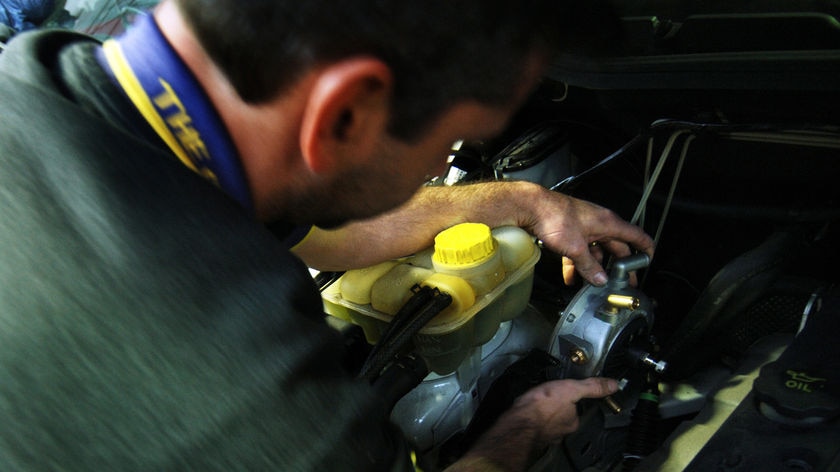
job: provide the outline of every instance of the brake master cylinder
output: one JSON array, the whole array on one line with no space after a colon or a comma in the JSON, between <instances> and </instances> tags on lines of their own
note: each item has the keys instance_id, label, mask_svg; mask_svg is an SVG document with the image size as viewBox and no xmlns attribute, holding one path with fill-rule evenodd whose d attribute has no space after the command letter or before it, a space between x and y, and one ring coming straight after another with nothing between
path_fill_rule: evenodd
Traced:
<instances>
[{"instance_id":1,"label":"brake master cylinder","mask_svg":"<svg viewBox=\"0 0 840 472\"><path fill-rule=\"evenodd\" d=\"M527 322L517 326L516 319L525 309L530 298L535 265L541 253L531 234L517 227L490 228L482 224L466 223L451 227L437 235L434 246L412 256L371 268L345 273L339 292L324 293L325 306L344 309L349 320L362 326L368 339L379 346L387 342L386 331L393 317L381 310L396 311L405 304L413 284L430 286L453 297L453 303L412 337L412 351L424 359L432 373L394 405L391 418L419 451L426 451L465 428L478 405L479 379L497 373L494 369L522 351L522 346L538 345L534 338L538 330L531 329ZM540 344L544 343L548 326L539 333ZM348 303L346 297L352 297L363 304ZM366 287L361 289L355 284L363 279Z\"/></svg>"},{"instance_id":2,"label":"brake master cylinder","mask_svg":"<svg viewBox=\"0 0 840 472\"><path fill-rule=\"evenodd\" d=\"M452 296L452 304L431 320L412 338L413 350L425 360L432 371L442 375L454 372L474 348L489 341L502 323L519 315L527 305L532 287L533 269L540 255L538 247L528 232L516 227L504 227L493 229L479 223L463 223L444 230L436 236L434 246L409 257L386 262L369 268L348 271L334 284L322 292L326 311L330 314L361 326L370 344L377 343L394 316L412 297L414 287L427 286Z\"/></svg>"}]
</instances>

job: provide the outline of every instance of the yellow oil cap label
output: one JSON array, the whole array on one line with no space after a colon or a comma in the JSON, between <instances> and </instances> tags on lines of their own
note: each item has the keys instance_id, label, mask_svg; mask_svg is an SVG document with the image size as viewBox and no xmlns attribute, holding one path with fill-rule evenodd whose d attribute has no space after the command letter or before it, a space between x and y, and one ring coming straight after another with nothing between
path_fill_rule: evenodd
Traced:
<instances>
[{"instance_id":1,"label":"yellow oil cap label","mask_svg":"<svg viewBox=\"0 0 840 472\"><path fill-rule=\"evenodd\" d=\"M481 262L492 256L496 252L495 243L490 228L486 225L479 223L462 223L440 232L435 238L435 247L433 258L436 262L451 266L458 266L473 265Z\"/></svg>"}]
</instances>

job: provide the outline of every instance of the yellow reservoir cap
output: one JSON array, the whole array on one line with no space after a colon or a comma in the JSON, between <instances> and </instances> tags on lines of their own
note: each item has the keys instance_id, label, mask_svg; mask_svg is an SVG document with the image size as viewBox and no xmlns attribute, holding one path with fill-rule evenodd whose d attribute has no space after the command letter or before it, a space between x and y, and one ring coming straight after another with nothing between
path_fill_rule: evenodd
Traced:
<instances>
[{"instance_id":1,"label":"yellow reservoir cap","mask_svg":"<svg viewBox=\"0 0 840 472\"><path fill-rule=\"evenodd\" d=\"M495 254L496 245L489 226L481 223L463 223L451 227L439 233L435 238L433 261L446 266L473 266L483 262Z\"/></svg>"}]
</instances>

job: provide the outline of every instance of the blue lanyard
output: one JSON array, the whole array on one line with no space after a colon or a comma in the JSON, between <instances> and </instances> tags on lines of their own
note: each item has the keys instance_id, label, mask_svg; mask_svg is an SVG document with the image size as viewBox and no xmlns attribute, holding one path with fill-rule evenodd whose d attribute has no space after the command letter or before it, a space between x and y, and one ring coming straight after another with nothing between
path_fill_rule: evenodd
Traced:
<instances>
[{"instance_id":1,"label":"blue lanyard","mask_svg":"<svg viewBox=\"0 0 840 472\"><path fill-rule=\"evenodd\" d=\"M175 53L162 34L151 15L143 15L124 35L104 42L100 54L116 81L146 120L184 165L217 185L247 209L253 211L252 199L237 152L227 131L205 93L187 67Z\"/></svg>"}]
</instances>

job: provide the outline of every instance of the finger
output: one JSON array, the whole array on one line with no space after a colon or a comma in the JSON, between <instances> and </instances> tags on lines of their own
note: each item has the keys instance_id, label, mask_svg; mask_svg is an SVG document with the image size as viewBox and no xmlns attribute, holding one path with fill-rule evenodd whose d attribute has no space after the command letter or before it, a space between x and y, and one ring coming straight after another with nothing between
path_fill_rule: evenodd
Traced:
<instances>
[{"instance_id":1,"label":"finger","mask_svg":"<svg viewBox=\"0 0 840 472\"><path fill-rule=\"evenodd\" d=\"M590 203L590 210L598 219L598 223L590 228L599 228L598 232L604 236L604 239L624 241L632 247L653 257L654 247L654 241L643 229L638 226L629 223L612 211L607 209Z\"/></svg>"},{"instance_id":2,"label":"finger","mask_svg":"<svg viewBox=\"0 0 840 472\"><path fill-rule=\"evenodd\" d=\"M589 248L590 252L599 264L603 264L604 256L604 249L599 241L591 243Z\"/></svg>"},{"instance_id":3,"label":"finger","mask_svg":"<svg viewBox=\"0 0 840 472\"><path fill-rule=\"evenodd\" d=\"M599 245L608 252L618 258L629 256L632 254L630 248L626 242L618 240L608 240L600 243Z\"/></svg>"},{"instance_id":4,"label":"finger","mask_svg":"<svg viewBox=\"0 0 840 472\"><path fill-rule=\"evenodd\" d=\"M592 377L580 380L573 383L572 392L574 394L575 402L584 398L601 398L614 393L618 390L618 384L615 379L600 377Z\"/></svg>"},{"instance_id":5,"label":"finger","mask_svg":"<svg viewBox=\"0 0 840 472\"><path fill-rule=\"evenodd\" d=\"M655 246L653 239L638 226L630 225L623 225L624 229L617 235L615 239L622 241L639 251L646 253L649 257L653 258Z\"/></svg>"},{"instance_id":6,"label":"finger","mask_svg":"<svg viewBox=\"0 0 840 472\"><path fill-rule=\"evenodd\" d=\"M562 274L564 282L568 287L574 284L576 277L575 278L576 272L575 267L573 261L569 258L564 256L562 259Z\"/></svg>"},{"instance_id":7,"label":"finger","mask_svg":"<svg viewBox=\"0 0 840 472\"><path fill-rule=\"evenodd\" d=\"M591 252L587 250L576 258L572 258L578 273L586 280L592 284L598 286L603 286L608 280L606 273L601 265L591 253Z\"/></svg>"}]
</instances>

